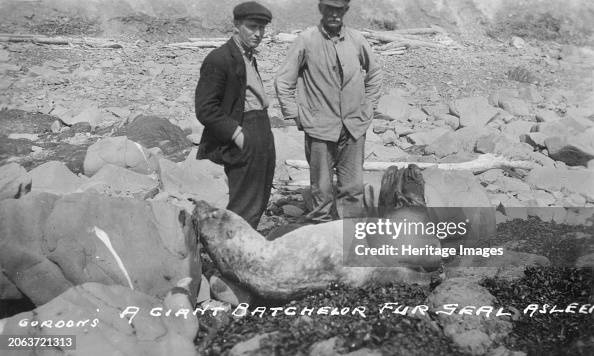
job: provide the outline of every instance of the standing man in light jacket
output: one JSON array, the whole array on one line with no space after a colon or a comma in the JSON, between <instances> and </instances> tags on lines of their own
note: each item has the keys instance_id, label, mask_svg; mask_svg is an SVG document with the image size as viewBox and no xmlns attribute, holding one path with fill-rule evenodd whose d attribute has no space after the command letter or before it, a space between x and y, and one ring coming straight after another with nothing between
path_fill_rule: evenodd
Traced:
<instances>
[{"instance_id":1,"label":"standing man in light jacket","mask_svg":"<svg viewBox=\"0 0 594 356\"><path fill-rule=\"evenodd\" d=\"M272 16L269 10L257 2L249 1L238 5L233 9L234 21L234 35L227 43L209 53L202 64L195 98L196 116L205 127L198 150L198 159L209 159L215 163L223 165L228 179L229 191L229 201L227 209L237 213L256 229L269 200L275 168L275 152L274 141L267 110L269 104L257 66L255 55L255 50L263 38L266 25L271 21Z\"/></svg>"},{"instance_id":2,"label":"standing man in light jacket","mask_svg":"<svg viewBox=\"0 0 594 356\"><path fill-rule=\"evenodd\" d=\"M349 8L349 0L320 0L319 7L322 17L320 25L303 30L290 49L285 62L279 70L275 82L276 91L285 119L294 119L299 129L305 131L305 154L310 167L310 180L313 198L313 209L306 218L313 222L322 222L356 215L362 207L363 195L363 169L365 134L373 117L373 112L379 99L381 82L381 70L367 41L358 31L344 26L343 18ZM337 191L335 196L333 189L334 169L337 176Z\"/></svg>"}]
</instances>

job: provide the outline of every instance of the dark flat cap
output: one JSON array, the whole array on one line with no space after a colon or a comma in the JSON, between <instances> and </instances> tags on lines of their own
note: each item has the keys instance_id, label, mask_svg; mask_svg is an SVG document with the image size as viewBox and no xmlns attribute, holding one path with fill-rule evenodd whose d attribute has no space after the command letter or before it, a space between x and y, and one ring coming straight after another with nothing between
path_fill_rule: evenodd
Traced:
<instances>
[{"instance_id":1,"label":"dark flat cap","mask_svg":"<svg viewBox=\"0 0 594 356\"><path fill-rule=\"evenodd\" d=\"M345 7L349 5L350 0L319 0L320 4L322 4L334 7Z\"/></svg>"},{"instance_id":2,"label":"dark flat cap","mask_svg":"<svg viewBox=\"0 0 594 356\"><path fill-rule=\"evenodd\" d=\"M245 2L238 5L233 9L234 20L249 19L263 20L269 22L270 22L272 18L272 14L267 8L260 4L254 1L248 1L250 2Z\"/></svg>"}]
</instances>

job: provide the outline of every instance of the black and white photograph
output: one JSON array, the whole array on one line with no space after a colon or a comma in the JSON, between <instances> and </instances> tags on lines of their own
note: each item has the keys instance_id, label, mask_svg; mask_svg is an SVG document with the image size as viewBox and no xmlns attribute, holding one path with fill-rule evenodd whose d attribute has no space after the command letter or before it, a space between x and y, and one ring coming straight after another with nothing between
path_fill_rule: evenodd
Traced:
<instances>
[{"instance_id":1,"label":"black and white photograph","mask_svg":"<svg viewBox=\"0 0 594 356\"><path fill-rule=\"evenodd\" d=\"M503 356L594 355L594 2L585 0L0 0L0 355L13 356L278 356L433 356Z\"/></svg>"}]
</instances>

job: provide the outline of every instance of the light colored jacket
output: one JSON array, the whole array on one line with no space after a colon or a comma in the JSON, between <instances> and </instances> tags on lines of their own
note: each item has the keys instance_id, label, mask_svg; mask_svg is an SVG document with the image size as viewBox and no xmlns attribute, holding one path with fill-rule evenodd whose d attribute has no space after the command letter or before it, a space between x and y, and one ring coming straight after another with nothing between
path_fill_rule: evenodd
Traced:
<instances>
[{"instance_id":1,"label":"light colored jacket","mask_svg":"<svg viewBox=\"0 0 594 356\"><path fill-rule=\"evenodd\" d=\"M338 141L343 124L355 139L364 135L372 120L374 110L379 100L381 83L381 70L368 43L360 32L343 26L338 37L332 38L326 33L322 26L307 28L301 33L290 49L285 62L276 74L275 85L282 112L285 117L297 120L297 125L313 138L334 142Z\"/></svg>"}]
</instances>

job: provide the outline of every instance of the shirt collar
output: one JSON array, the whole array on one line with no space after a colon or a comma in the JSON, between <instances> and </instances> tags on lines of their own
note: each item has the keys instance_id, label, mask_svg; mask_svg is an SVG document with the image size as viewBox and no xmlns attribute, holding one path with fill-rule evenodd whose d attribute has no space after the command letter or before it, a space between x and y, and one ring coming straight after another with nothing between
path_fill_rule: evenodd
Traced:
<instances>
[{"instance_id":1,"label":"shirt collar","mask_svg":"<svg viewBox=\"0 0 594 356\"><path fill-rule=\"evenodd\" d=\"M256 48L253 49L243 44L238 35L234 35L231 37L235 40L234 41L243 55L249 60L252 60L259 52Z\"/></svg>"},{"instance_id":2,"label":"shirt collar","mask_svg":"<svg viewBox=\"0 0 594 356\"><path fill-rule=\"evenodd\" d=\"M330 36L323 26L321 22L318 25L318 27L323 36L329 39L333 39L338 38L339 40L343 40L345 36L345 26L344 24L342 25L337 37L334 37Z\"/></svg>"}]
</instances>

